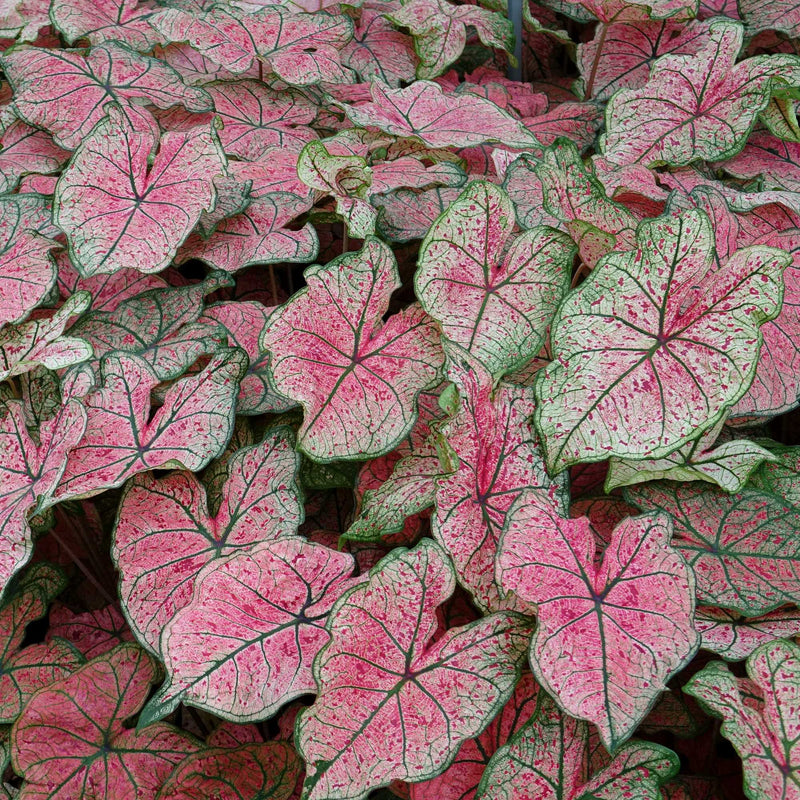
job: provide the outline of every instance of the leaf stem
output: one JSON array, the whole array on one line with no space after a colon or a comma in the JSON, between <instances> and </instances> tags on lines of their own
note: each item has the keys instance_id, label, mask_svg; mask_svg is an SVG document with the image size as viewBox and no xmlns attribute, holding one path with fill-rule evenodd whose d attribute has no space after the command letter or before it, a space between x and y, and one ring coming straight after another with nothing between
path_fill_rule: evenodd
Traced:
<instances>
[{"instance_id":1,"label":"leaf stem","mask_svg":"<svg viewBox=\"0 0 800 800\"><path fill-rule=\"evenodd\" d=\"M600 33L597 41L597 45L588 80L585 88L584 101L590 100L591 98L595 80L599 64L599 60L603 49L609 25L605 22L600 22Z\"/></svg>"}]
</instances>

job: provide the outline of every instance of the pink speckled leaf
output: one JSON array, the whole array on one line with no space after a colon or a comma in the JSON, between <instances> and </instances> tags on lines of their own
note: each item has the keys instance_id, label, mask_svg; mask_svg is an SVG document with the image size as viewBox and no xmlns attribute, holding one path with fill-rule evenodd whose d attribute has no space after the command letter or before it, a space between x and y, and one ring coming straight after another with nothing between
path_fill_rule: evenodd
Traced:
<instances>
[{"instance_id":1,"label":"pink speckled leaf","mask_svg":"<svg viewBox=\"0 0 800 800\"><path fill-rule=\"evenodd\" d=\"M177 763L199 749L199 744L189 735L168 724L160 723L139 731L125 727L125 722L140 709L157 677L157 667L147 654L134 644L121 645L85 665L74 673L37 692L26 705L11 733L11 753L14 770L27 781L19 800L71 800L75 798L138 798L142 800L154 800L158 791Z\"/></svg>"},{"instance_id":2,"label":"pink speckled leaf","mask_svg":"<svg viewBox=\"0 0 800 800\"><path fill-rule=\"evenodd\" d=\"M606 23L612 23L617 21L638 20L647 18L658 19L686 19L694 17L697 5L696 0L562 0L561 8L565 13L576 14L587 13ZM586 16L575 16L579 19L585 20Z\"/></svg>"},{"instance_id":3,"label":"pink speckled leaf","mask_svg":"<svg viewBox=\"0 0 800 800\"><path fill-rule=\"evenodd\" d=\"M76 613L65 605L56 602L51 609L49 616L49 627L46 640L51 641L53 637L59 637L72 643L84 656L87 660L101 655L121 643L133 640L133 635L116 604L110 604L102 608Z\"/></svg>"},{"instance_id":4,"label":"pink speckled leaf","mask_svg":"<svg viewBox=\"0 0 800 800\"><path fill-rule=\"evenodd\" d=\"M603 142L603 150L606 157L619 164L642 163L648 166L663 164L682 166L698 159L718 160L733 156L743 147L759 113L770 101L772 82L784 72L796 71L800 65L797 57L777 54L757 56L735 63L742 45L743 29L741 24L719 18L710 24L710 41L695 55L666 55L656 63L646 84L641 88L620 90L610 101L606 111L606 131Z\"/></svg>"},{"instance_id":5,"label":"pink speckled leaf","mask_svg":"<svg viewBox=\"0 0 800 800\"><path fill-rule=\"evenodd\" d=\"M158 272L168 266L182 241L188 236L203 211L214 207L215 194L212 178L225 172L225 159L220 149L213 127L198 127L186 133L164 133L151 166L149 158L155 150L156 140L152 133L134 130L119 107L111 106L108 115L81 144L57 185L54 202L54 220L67 234L71 259L82 275L110 273L131 265L143 272Z\"/></svg>"},{"instance_id":6,"label":"pink speckled leaf","mask_svg":"<svg viewBox=\"0 0 800 800\"><path fill-rule=\"evenodd\" d=\"M757 617L746 617L735 612L720 608L701 606L696 609L695 625L701 636L701 648L716 653L728 661L736 661L745 659L759 646L779 638L790 638L800 636L800 611L795 607L780 608Z\"/></svg>"},{"instance_id":7,"label":"pink speckled leaf","mask_svg":"<svg viewBox=\"0 0 800 800\"><path fill-rule=\"evenodd\" d=\"M495 753L485 771L476 796L478 800L620 800L661 800L659 787L678 772L679 764L677 756L665 747L648 742L632 741L625 744L605 766L593 775L589 726L562 713L550 698L543 696L539 700L537 713L510 741Z\"/></svg>"},{"instance_id":8,"label":"pink speckled leaf","mask_svg":"<svg viewBox=\"0 0 800 800\"><path fill-rule=\"evenodd\" d=\"M758 647L747 661L747 670L750 680L735 677L723 662L712 662L690 680L683 689L699 700L709 713L722 719L721 732L732 744L742 760L745 794L750 798L795 798L800 790L800 754L798 750L800 718L800 647L788 641L779 640ZM752 680L756 693L763 697L763 702L752 702Z\"/></svg>"},{"instance_id":9,"label":"pink speckled leaf","mask_svg":"<svg viewBox=\"0 0 800 800\"><path fill-rule=\"evenodd\" d=\"M784 33L791 37L800 36L800 6L793 0L771 0L767 2L760 0L738 0L738 12L746 25L748 34L751 35L760 31L772 30Z\"/></svg>"},{"instance_id":10,"label":"pink speckled leaf","mask_svg":"<svg viewBox=\"0 0 800 800\"><path fill-rule=\"evenodd\" d=\"M419 60L415 75L420 79L431 79L440 75L461 56L466 43L468 26L473 28L484 45L513 51L514 32L511 21L502 13L471 4L455 5L443 0L405 0L399 9L390 11L386 18L397 25L408 29L414 38L414 47Z\"/></svg>"},{"instance_id":11,"label":"pink speckled leaf","mask_svg":"<svg viewBox=\"0 0 800 800\"><path fill-rule=\"evenodd\" d=\"M467 147L489 142L498 142L510 147L525 148L538 146L537 140L520 121L485 98L472 94L446 95L438 84L428 81L416 81L406 88L391 89L374 82L370 88L372 102L344 107L348 117L357 125L374 128L401 137L416 137L431 147Z\"/></svg>"},{"instance_id":12,"label":"pink speckled leaf","mask_svg":"<svg viewBox=\"0 0 800 800\"><path fill-rule=\"evenodd\" d=\"M389 194L376 196L371 201L374 206L381 211L376 227L380 235L392 242L401 243L424 238L431 226L437 219L461 193L459 189L447 187L430 189L420 192L404 189L394 191Z\"/></svg>"},{"instance_id":13,"label":"pink speckled leaf","mask_svg":"<svg viewBox=\"0 0 800 800\"><path fill-rule=\"evenodd\" d=\"M598 37L578 46L578 62L585 87L592 80L591 95L596 100L608 100L619 88L638 88L647 82L652 62L663 55L696 55L708 40L709 24L693 21L681 24L673 21L653 20L628 21L609 24L601 42Z\"/></svg>"},{"instance_id":14,"label":"pink speckled leaf","mask_svg":"<svg viewBox=\"0 0 800 800\"><path fill-rule=\"evenodd\" d=\"M146 706L142 717L148 721L162 718L180 703L194 705L231 721L246 722L270 718L284 705L299 696L318 691L311 667L315 656L330 639L326 624L332 605L352 583L350 578L356 565L352 556L294 536L284 536L237 552L223 560L210 564L198 575L192 599L164 628L161 640L168 681Z\"/></svg>"},{"instance_id":15,"label":"pink speckled leaf","mask_svg":"<svg viewBox=\"0 0 800 800\"><path fill-rule=\"evenodd\" d=\"M183 760L157 794L157 800L208 800L213 797L228 800L290 800L303 766L290 744L274 741L243 744L235 748L205 749Z\"/></svg>"},{"instance_id":16,"label":"pink speckled leaf","mask_svg":"<svg viewBox=\"0 0 800 800\"><path fill-rule=\"evenodd\" d=\"M188 42L203 55L231 72L240 73L248 71L256 58L264 62L283 80L290 84L305 85L326 81L332 83L351 83L352 73L341 65L341 49L352 39L353 23L346 15L321 13L313 14L295 13L278 6L269 6L251 13L219 4L207 11L196 13L179 9L165 9L149 19L164 43Z\"/></svg>"},{"instance_id":17,"label":"pink speckled leaf","mask_svg":"<svg viewBox=\"0 0 800 800\"><path fill-rule=\"evenodd\" d=\"M797 535L797 508L774 494L748 489L733 495L695 483L682 484L665 482L639 485L624 490L628 501L645 511L663 511L673 516L675 532L674 546L681 551L696 576L698 601L754 616L765 613L784 604L800 602L800 541Z\"/></svg>"},{"instance_id":18,"label":"pink speckled leaf","mask_svg":"<svg viewBox=\"0 0 800 800\"><path fill-rule=\"evenodd\" d=\"M670 545L673 525L666 514L627 518L615 528L600 565L595 564L596 539L588 518L564 520L533 490L521 495L507 513L496 574L503 588L537 607L538 625L529 649L533 673L567 714L593 722L610 752L628 738L655 702L669 678L689 661L700 643L693 625L694 601L694 578L682 555Z\"/></svg>"},{"instance_id":19,"label":"pink speckled leaf","mask_svg":"<svg viewBox=\"0 0 800 800\"><path fill-rule=\"evenodd\" d=\"M12 723L34 691L69 674L83 662L82 655L63 639L53 639L46 644L38 643L22 646L26 636L27 625L44 616L51 600L65 588L67 582L63 574L49 564L39 563L30 568L16 587L15 591L0 608L0 723Z\"/></svg>"},{"instance_id":20,"label":"pink speckled leaf","mask_svg":"<svg viewBox=\"0 0 800 800\"><path fill-rule=\"evenodd\" d=\"M2 137L2 150L0 150L0 193L4 194L13 190L23 176L32 173L52 173L60 169L69 158L69 153L55 144L52 136L45 131L31 126L21 120L16 120L4 130Z\"/></svg>"},{"instance_id":21,"label":"pink speckled leaf","mask_svg":"<svg viewBox=\"0 0 800 800\"><path fill-rule=\"evenodd\" d=\"M251 183L250 194L251 199L258 199L270 194L280 192L296 195L307 200L312 196L310 189L301 181L297 174L297 164L300 151L289 147L272 147L265 150L258 159L251 161L229 161L228 166L229 172L239 181Z\"/></svg>"},{"instance_id":22,"label":"pink speckled leaf","mask_svg":"<svg viewBox=\"0 0 800 800\"><path fill-rule=\"evenodd\" d=\"M726 161L724 165L725 170L736 177L749 179L760 178L760 185L765 189L775 189L797 192L800 187L800 143L784 141L764 130L756 130L751 135L742 151L733 158Z\"/></svg>"},{"instance_id":23,"label":"pink speckled leaf","mask_svg":"<svg viewBox=\"0 0 800 800\"><path fill-rule=\"evenodd\" d=\"M541 227L525 232L511 241L514 217L513 204L502 189L489 182L474 181L433 225L421 245L415 279L415 292L423 307L440 325L445 338L465 348L493 374L498 375L518 369L538 354L557 307L568 288L575 248L570 239L554 229Z\"/></svg>"},{"instance_id":24,"label":"pink speckled leaf","mask_svg":"<svg viewBox=\"0 0 800 800\"><path fill-rule=\"evenodd\" d=\"M178 265L195 258L205 261L218 269L233 272L254 264L287 263L307 263L318 255L319 244L315 228L309 223L298 228L289 224L307 210L310 204L304 199L293 194L277 192L251 202L245 211L220 222L212 234L206 239L194 232L179 250L175 259Z\"/></svg>"},{"instance_id":25,"label":"pink speckled leaf","mask_svg":"<svg viewBox=\"0 0 800 800\"><path fill-rule=\"evenodd\" d=\"M260 347L272 353L270 368L277 391L303 405L305 413L297 444L314 460L363 459L388 453L409 432L417 416L416 405L418 393L439 383L443 357L435 324L419 306L411 306L381 323L388 308L391 293L401 285L393 252L377 239L370 238L359 252L346 253L324 267L316 265L305 270L306 285L271 317L261 337Z\"/></svg>"},{"instance_id":26,"label":"pink speckled leaf","mask_svg":"<svg viewBox=\"0 0 800 800\"><path fill-rule=\"evenodd\" d=\"M713 231L707 215L695 209L676 218L664 217L639 224L636 251L609 254L561 305L552 330L554 360L537 375L535 420L551 471L558 471L581 460L600 461L611 455L661 458L695 437L726 414L726 409L742 396L754 378L761 338L758 327L778 313L782 294L782 273L789 256L777 250L755 246L737 251L722 270L716 270Z\"/></svg>"},{"instance_id":27,"label":"pink speckled leaf","mask_svg":"<svg viewBox=\"0 0 800 800\"><path fill-rule=\"evenodd\" d=\"M233 402L238 390L238 383L246 368L247 358L241 350L221 350L202 372L171 385L165 394L162 406L151 417L150 393L159 381L152 369L139 357L126 354L109 354L100 366L104 384L85 397L88 420L85 434L69 459L57 492L58 499L95 494L102 489L120 485L128 478L141 471L179 465L197 472L222 450L230 435L234 414Z\"/></svg>"},{"instance_id":28,"label":"pink speckled leaf","mask_svg":"<svg viewBox=\"0 0 800 800\"><path fill-rule=\"evenodd\" d=\"M315 704L298 717L295 741L308 769L303 796L306 800L364 799L372 788L386 785L393 779L417 781L430 779L450 766L462 741L480 735L511 695L516 684L530 630L525 618L502 612L448 632L432 642L437 627L436 608L455 591L455 575L447 557L434 541L424 540L413 550L397 548L370 572L369 579L348 591L334 606L328 628L332 639L314 661L314 674L320 691Z\"/></svg>"},{"instance_id":29,"label":"pink speckled leaf","mask_svg":"<svg viewBox=\"0 0 800 800\"><path fill-rule=\"evenodd\" d=\"M51 3L50 18L52 23L71 45L82 38L93 44L99 44L108 40L122 41L133 49L142 52L148 52L158 40L158 36L147 20L155 13L153 7L144 2L140 5L138 0L70 0L69 3Z\"/></svg>"},{"instance_id":30,"label":"pink speckled leaf","mask_svg":"<svg viewBox=\"0 0 800 800\"><path fill-rule=\"evenodd\" d=\"M70 150L75 149L105 115L109 102L115 102L132 126L142 128L144 111L132 101L142 99L163 109L179 103L192 111L206 111L212 108L210 97L201 89L187 87L181 80L179 74L159 60L139 55L117 41L92 47L86 58L79 51L20 48L5 53L2 62L14 90L14 106L19 116L32 125L43 128L53 134L56 144Z\"/></svg>"},{"instance_id":31,"label":"pink speckled leaf","mask_svg":"<svg viewBox=\"0 0 800 800\"><path fill-rule=\"evenodd\" d=\"M396 88L402 83L414 80L417 61L414 51L412 39L408 35L398 31L378 9L363 7L360 20L355 27L352 41L342 50L342 60L345 65L354 70L362 81L380 81L389 86Z\"/></svg>"},{"instance_id":32,"label":"pink speckled leaf","mask_svg":"<svg viewBox=\"0 0 800 800\"><path fill-rule=\"evenodd\" d=\"M303 517L294 475L299 465L291 435L284 429L276 429L261 443L238 451L229 463L220 508L213 517L209 512L206 490L190 472L177 472L158 480L149 473L138 477L126 488L121 501L114 533L112 554L120 574L120 594L126 616L139 640L154 653L158 653L162 629L175 614L190 602L197 575L203 567L254 543L294 533Z\"/></svg>"},{"instance_id":33,"label":"pink speckled leaf","mask_svg":"<svg viewBox=\"0 0 800 800\"><path fill-rule=\"evenodd\" d=\"M534 406L532 389L501 383L495 387L491 374L477 361L462 350L449 345L445 348L448 356L447 376L457 387L461 402L457 412L438 431L453 455L454 472L436 480L436 511L432 521L433 535L453 559L459 582L468 590L477 606L487 612L505 609L531 611L528 606L515 597L507 597L495 579L495 565L500 537L508 510L519 495L528 487L537 487L554 507L566 513L567 500L564 476L553 480L547 474L535 434L529 422Z\"/></svg>"},{"instance_id":34,"label":"pink speckled leaf","mask_svg":"<svg viewBox=\"0 0 800 800\"><path fill-rule=\"evenodd\" d=\"M0 563L0 595L13 574L27 562L33 551L33 542L28 521L28 511L51 496L65 468L68 454L81 438L86 425L86 413L78 401L70 401L51 419L40 426L38 443L33 440L26 427L22 403L9 400L3 404L0 421L0 451L4 455L0 464L0 540L2 544Z\"/></svg>"}]
</instances>

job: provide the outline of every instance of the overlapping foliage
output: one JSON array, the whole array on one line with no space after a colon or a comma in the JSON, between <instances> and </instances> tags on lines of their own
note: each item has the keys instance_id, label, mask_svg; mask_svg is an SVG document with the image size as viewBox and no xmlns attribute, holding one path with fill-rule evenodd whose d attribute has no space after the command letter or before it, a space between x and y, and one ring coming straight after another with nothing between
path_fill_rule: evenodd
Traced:
<instances>
[{"instance_id":1,"label":"overlapping foliage","mask_svg":"<svg viewBox=\"0 0 800 800\"><path fill-rule=\"evenodd\" d=\"M433 800L696 800L800 798L800 437L791 431L800 392L800 17L797 4L762 0L525 0L520 42L502 0L13 0L0 6L0 759L0 796L33 800L114 799Z\"/></svg>"}]
</instances>

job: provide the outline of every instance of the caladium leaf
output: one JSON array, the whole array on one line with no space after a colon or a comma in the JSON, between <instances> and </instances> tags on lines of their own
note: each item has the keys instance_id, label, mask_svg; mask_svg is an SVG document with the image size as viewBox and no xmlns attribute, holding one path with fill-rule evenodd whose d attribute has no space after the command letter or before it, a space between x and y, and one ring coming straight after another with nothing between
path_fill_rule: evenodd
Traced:
<instances>
[{"instance_id":1,"label":"caladium leaf","mask_svg":"<svg viewBox=\"0 0 800 800\"><path fill-rule=\"evenodd\" d=\"M11 576L27 562L33 552L33 543L27 517L28 512L38 503L51 496L64 470L68 453L80 440L86 425L86 414L79 401L69 401L57 415L40 426L38 443L33 440L26 428L22 404L17 401L6 401L0 419L0 450L3 454L0 470L0 538L3 544L0 562L0 595L5 588Z\"/></svg>"},{"instance_id":2,"label":"caladium leaf","mask_svg":"<svg viewBox=\"0 0 800 800\"><path fill-rule=\"evenodd\" d=\"M593 774L590 756L590 735L588 725L561 713L550 698L542 695L535 715L510 741L496 752L489 763L478 788L477 800L614 800L623 797L633 800L657 800L662 797L658 788L678 772L679 764L677 756L666 748L654 743L633 741L626 743L603 768Z\"/></svg>"},{"instance_id":3,"label":"caladium leaf","mask_svg":"<svg viewBox=\"0 0 800 800\"><path fill-rule=\"evenodd\" d=\"M258 159L251 161L229 161L228 166L229 172L239 181L251 183L250 196L254 200L270 194L280 192L292 194L307 200L311 198L312 193L297 175L297 164L300 151L289 147L272 147L264 151Z\"/></svg>"},{"instance_id":4,"label":"caladium leaf","mask_svg":"<svg viewBox=\"0 0 800 800\"><path fill-rule=\"evenodd\" d=\"M779 31L793 37L800 35L800 10L796 4L790 0L777 0L777 2L762 3L755 0L739 0L737 4L739 13L746 24L748 34L769 30Z\"/></svg>"},{"instance_id":5,"label":"caladium leaf","mask_svg":"<svg viewBox=\"0 0 800 800\"><path fill-rule=\"evenodd\" d=\"M345 65L354 70L363 82L377 80L395 89L402 83L414 81L417 61L411 38L397 30L378 9L362 8L360 20L355 27L352 41L342 50L342 60Z\"/></svg>"},{"instance_id":6,"label":"caladium leaf","mask_svg":"<svg viewBox=\"0 0 800 800\"><path fill-rule=\"evenodd\" d=\"M739 492L754 469L763 462L776 460L776 456L761 446L747 440L733 439L714 446L724 426L724 419L715 425L710 428L696 440L687 444L661 459L625 459L612 457L609 461L609 470L605 485L608 491L618 487L653 480L693 481L698 480L714 483L728 492Z\"/></svg>"},{"instance_id":7,"label":"caladium leaf","mask_svg":"<svg viewBox=\"0 0 800 800\"><path fill-rule=\"evenodd\" d=\"M107 117L86 137L58 182L54 202L54 220L66 233L73 262L83 276L113 272L132 265L142 272L158 272L167 266L198 220L202 211L213 208L215 195L212 177L225 172L225 161L213 128L199 127L186 133L164 133L151 166L148 160L157 145L151 132L135 130L119 107L111 106Z\"/></svg>"},{"instance_id":8,"label":"caladium leaf","mask_svg":"<svg viewBox=\"0 0 800 800\"><path fill-rule=\"evenodd\" d=\"M223 560L210 564L198 575L192 599L164 628L161 647L167 672L167 682L143 711L143 720L161 719L181 702L202 708L231 721L246 722L271 717L284 705L298 696L318 691L311 666L316 655L331 638L325 627L331 607L349 585L355 565L353 557L295 536L284 536L235 553Z\"/></svg>"},{"instance_id":9,"label":"caladium leaf","mask_svg":"<svg viewBox=\"0 0 800 800\"><path fill-rule=\"evenodd\" d=\"M53 637L58 637L72 643L87 660L107 652L117 645L133 639L133 635L116 604L111 604L99 609L76 613L63 604L55 603L51 609L49 616L49 625L47 640L52 641Z\"/></svg>"},{"instance_id":10,"label":"caladium leaf","mask_svg":"<svg viewBox=\"0 0 800 800\"><path fill-rule=\"evenodd\" d=\"M222 502L215 516L210 516L206 491L196 478L188 472L175 473L159 481L149 473L138 477L126 488L119 508L111 552L120 574L120 594L126 616L139 640L154 653L158 653L161 631L169 620L190 601L197 574L206 565L255 543L294 533L304 517L294 479L299 460L293 450L293 439L285 429L278 429L259 444L238 451L229 462L227 480L222 491Z\"/></svg>"},{"instance_id":11,"label":"caladium leaf","mask_svg":"<svg viewBox=\"0 0 800 800\"><path fill-rule=\"evenodd\" d=\"M246 368L247 358L240 349L219 351L199 375L186 378L172 385L165 394L163 404L150 418L150 393L159 381L152 369L139 357L126 354L109 354L101 364L102 386L86 396L85 403L88 420L85 435L72 451L57 493L58 499L95 494L105 488L121 485L128 477L145 470L181 465L186 469L199 470L221 451L230 436L234 413L233 401L238 390L238 382Z\"/></svg>"},{"instance_id":12,"label":"caladium leaf","mask_svg":"<svg viewBox=\"0 0 800 800\"><path fill-rule=\"evenodd\" d=\"M741 178L761 178L762 188L794 191L800 190L800 168L797 163L800 152L800 143L784 141L763 130L756 130L751 135L742 151L733 158L725 162L725 170L731 174Z\"/></svg>"},{"instance_id":13,"label":"caladium leaf","mask_svg":"<svg viewBox=\"0 0 800 800\"><path fill-rule=\"evenodd\" d=\"M791 638L800 634L800 612L795 608L781 608L757 617L745 617L729 610L712 607L698 607L695 616L695 625L701 636L701 647L723 657L726 661L736 661L745 659L759 646L779 638Z\"/></svg>"},{"instance_id":14,"label":"caladium leaf","mask_svg":"<svg viewBox=\"0 0 800 800\"><path fill-rule=\"evenodd\" d=\"M430 189L419 192L402 188L387 194L374 197L371 201L374 206L381 211L376 227L379 234L392 242L403 243L416 239L422 239L435 221L461 193L459 189L447 187Z\"/></svg>"},{"instance_id":15,"label":"caladium leaf","mask_svg":"<svg viewBox=\"0 0 800 800\"><path fill-rule=\"evenodd\" d=\"M149 19L164 43L188 42L203 55L231 72L240 73L248 71L256 58L266 63L283 80L292 85L307 85L324 81L332 83L351 83L351 73L341 65L340 51L352 38L353 25L351 19L345 15L295 13L278 6L269 6L250 14L220 3L201 13L166 8Z\"/></svg>"},{"instance_id":16,"label":"caladium leaf","mask_svg":"<svg viewBox=\"0 0 800 800\"><path fill-rule=\"evenodd\" d=\"M201 750L182 761L159 791L156 800L205 800L211 797L223 797L227 800L290 800L303 767L290 744L283 742L272 741L244 744L234 748L218 748Z\"/></svg>"},{"instance_id":17,"label":"caladium leaf","mask_svg":"<svg viewBox=\"0 0 800 800\"><path fill-rule=\"evenodd\" d=\"M797 753L797 708L800 701L800 648L791 642L779 640L760 646L748 659L747 672L763 702L755 703L748 697L752 691L746 679L737 679L722 662L712 662L690 680L684 690L698 699L709 713L722 719L721 733L729 739L741 758L744 775L744 791L749 798L772 797L793 797L800 789L800 760Z\"/></svg>"},{"instance_id":18,"label":"caladium leaf","mask_svg":"<svg viewBox=\"0 0 800 800\"><path fill-rule=\"evenodd\" d=\"M459 581L469 591L478 608L489 612L504 609L531 611L515 597L507 597L496 581L494 564L506 514L516 498L528 487L538 487L556 509L566 512L566 482L563 477L552 480L547 474L535 434L529 422L534 406L532 389L501 383L496 389L491 375L481 364L462 350L446 344L448 378L458 387L461 404L454 416L438 429L454 459L455 471L436 480L436 511L432 521L433 535L453 559Z\"/></svg>"},{"instance_id":19,"label":"caladium leaf","mask_svg":"<svg viewBox=\"0 0 800 800\"><path fill-rule=\"evenodd\" d=\"M2 137L2 150L0 150L0 195L14 190L23 176L32 173L52 173L60 169L69 158L69 153L54 143L52 136L45 131L31 126L21 120L15 120L4 131Z\"/></svg>"},{"instance_id":20,"label":"caladium leaf","mask_svg":"<svg viewBox=\"0 0 800 800\"><path fill-rule=\"evenodd\" d=\"M81 654L63 640L53 640L47 644L33 644L23 647L27 625L44 616L50 601L66 587L67 582L62 572L49 564L39 563L30 568L0 609L0 722L5 723L13 722L30 696L38 689L69 674L82 663Z\"/></svg>"},{"instance_id":21,"label":"caladium leaf","mask_svg":"<svg viewBox=\"0 0 800 800\"><path fill-rule=\"evenodd\" d=\"M55 28L63 35L69 44L73 44L80 39L86 39L92 44L99 44L108 40L122 41L136 51L148 52L158 40L156 33L147 20L155 13L152 7L144 3L139 7L139 0L72 0L67 4L57 3L50 6L50 19Z\"/></svg>"},{"instance_id":22,"label":"caladium leaf","mask_svg":"<svg viewBox=\"0 0 800 800\"><path fill-rule=\"evenodd\" d=\"M513 205L503 190L488 182L476 181L469 184L462 194L433 225L421 245L415 281L415 292L425 310L440 323L444 337L465 348L494 374L502 374L519 368L538 354L557 306L567 291L575 248L569 238L555 230L543 227L524 232L509 245L514 220Z\"/></svg>"},{"instance_id":23,"label":"caladium leaf","mask_svg":"<svg viewBox=\"0 0 800 800\"><path fill-rule=\"evenodd\" d=\"M461 56L466 43L467 25L473 28L485 46L513 50L514 33L511 21L504 14L473 5L456 6L444 0L406 0L398 10L391 11L387 16L390 21L409 30L413 36L416 53L419 59L415 75L420 79L431 79L445 72L447 68Z\"/></svg>"},{"instance_id":24,"label":"caladium leaf","mask_svg":"<svg viewBox=\"0 0 800 800\"><path fill-rule=\"evenodd\" d=\"M301 404L305 412L298 440L299 447L315 460L364 459L388 453L408 434L416 418L416 399L420 392L439 383L443 357L435 324L418 305L407 308L381 325L392 292L400 285L396 261L389 247L371 237L360 251L342 255L324 267L315 264L304 272L307 285L272 315L261 337L261 349L270 351L272 379L279 392Z\"/></svg>"},{"instance_id":25,"label":"caladium leaf","mask_svg":"<svg viewBox=\"0 0 800 800\"><path fill-rule=\"evenodd\" d=\"M697 580L697 595L700 602L738 611L749 616L765 613L787 603L797 603L800 598L800 543L796 534L797 509L775 495L748 489L733 495L697 484L680 484L666 482L661 484L651 483L626 489L625 495L629 502L645 511L654 510L668 512L674 520L675 534L674 546L680 550L692 568Z\"/></svg>"},{"instance_id":26,"label":"caladium leaf","mask_svg":"<svg viewBox=\"0 0 800 800\"><path fill-rule=\"evenodd\" d=\"M453 95L444 93L438 84L428 81L416 81L406 88L392 89L373 82L370 88L372 102L343 108L348 116L357 125L375 128L400 137L416 137L430 147L468 147L490 142L498 142L509 147L526 148L539 146L537 140L521 122L485 98L470 94Z\"/></svg>"},{"instance_id":27,"label":"caladium leaf","mask_svg":"<svg viewBox=\"0 0 800 800\"><path fill-rule=\"evenodd\" d=\"M152 800L177 763L200 748L192 737L168 724L160 723L138 732L123 725L142 706L157 675L156 665L144 651L132 644L122 645L90 662L72 674L38 691L29 701L12 729L11 752L14 769L27 782L22 797L31 800L67 800L78 797L135 797Z\"/></svg>"},{"instance_id":28,"label":"caladium leaf","mask_svg":"<svg viewBox=\"0 0 800 800\"><path fill-rule=\"evenodd\" d=\"M741 24L721 18L709 24L710 41L694 56L667 55L653 66L650 78L642 88L620 90L608 104L603 150L606 157L619 164L640 162L648 166L663 164L682 166L698 159L719 160L735 155L743 146L761 110L766 107L771 95L771 84L785 71L796 71L800 63L795 57L782 55L756 56L735 64L742 45L743 31Z\"/></svg>"},{"instance_id":29,"label":"caladium leaf","mask_svg":"<svg viewBox=\"0 0 800 800\"><path fill-rule=\"evenodd\" d=\"M788 257L778 250L755 247L738 250L721 271L714 271L714 242L711 224L704 213L694 209L678 217L643 221L637 231L637 251L609 254L561 305L552 332L554 360L536 376L536 421L551 473L582 460L602 460L611 455L660 458L697 436L698 431L716 423L746 390L755 372L760 341L759 326L778 312L782 290L780 277Z\"/></svg>"},{"instance_id":30,"label":"caladium leaf","mask_svg":"<svg viewBox=\"0 0 800 800\"><path fill-rule=\"evenodd\" d=\"M158 60L140 55L118 42L110 42L92 48L86 58L76 52L22 47L6 52L2 58L2 64L14 89L14 107L19 116L32 125L43 128L53 134L56 144L70 150L75 149L105 115L109 103L114 102L132 126L142 128L142 109L131 101L142 98L160 108L166 108L179 103L192 111L206 111L212 108L210 97L202 89L185 86L177 72Z\"/></svg>"},{"instance_id":31,"label":"caladium leaf","mask_svg":"<svg viewBox=\"0 0 800 800\"><path fill-rule=\"evenodd\" d=\"M447 557L434 541L424 540L414 550L395 549L370 574L369 579L346 592L334 606L328 628L332 639L314 661L314 674L320 691L315 703L298 717L295 741L308 769L303 798L365 798L371 788L388 784L393 779L417 781L428 779L443 771L453 759L462 741L480 734L510 696L516 683L530 629L523 617L502 612L446 633L432 642L437 626L435 609L454 592L455 575Z\"/></svg>"},{"instance_id":32,"label":"caladium leaf","mask_svg":"<svg viewBox=\"0 0 800 800\"><path fill-rule=\"evenodd\" d=\"M661 19L689 19L695 16L697 3L693 0L560 0L560 10L581 21L594 17L605 23L612 23L617 21L640 20L644 18Z\"/></svg>"},{"instance_id":33,"label":"caladium leaf","mask_svg":"<svg viewBox=\"0 0 800 800\"><path fill-rule=\"evenodd\" d=\"M289 228L289 224L310 207L306 200L293 194L277 192L257 200L253 200L243 212L222 221L208 238L204 239L198 233L193 233L179 250L175 260L179 265L193 258L200 259L219 269L233 272L254 264L287 263L307 263L318 255L319 243L315 228L309 222L298 229Z\"/></svg>"},{"instance_id":34,"label":"caladium leaf","mask_svg":"<svg viewBox=\"0 0 800 800\"><path fill-rule=\"evenodd\" d=\"M600 566L595 565L596 540L588 518L564 520L535 490L521 494L506 514L496 574L503 588L537 607L538 625L530 647L531 666L538 681L554 696L565 713L595 723L608 750L612 751L630 736L666 686L666 681L689 661L700 643L693 625L694 601L694 578L682 555L670 545L673 527L667 515L657 514L626 519L615 528Z\"/></svg>"}]
</instances>

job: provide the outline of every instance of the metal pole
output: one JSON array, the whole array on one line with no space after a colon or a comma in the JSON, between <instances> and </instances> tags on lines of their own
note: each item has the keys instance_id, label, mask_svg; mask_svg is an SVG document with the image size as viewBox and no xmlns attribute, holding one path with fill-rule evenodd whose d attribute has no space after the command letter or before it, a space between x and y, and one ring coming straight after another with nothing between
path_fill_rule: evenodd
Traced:
<instances>
[{"instance_id":1,"label":"metal pole","mask_svg":"<svg viewBox=\"0 0 800 800\"><path fill-rule=\"evenodd\" d=\"M508 79L520 81L522 78L522 51L523 29L523 8L522 3L528 0L508 0L508 17L512 22L515 39L514 51L514 55L517 61L517 66L508 66Z\"/></svg>"}]
</instances>

